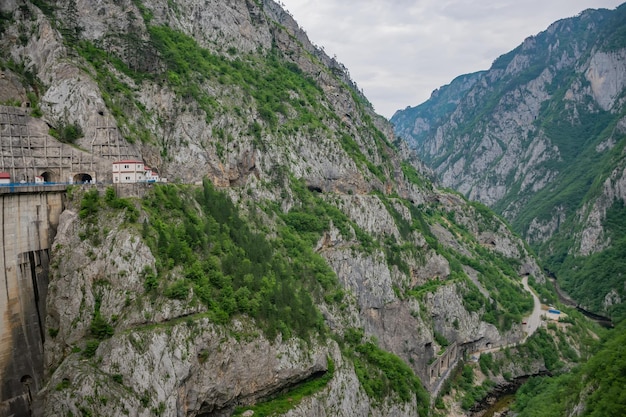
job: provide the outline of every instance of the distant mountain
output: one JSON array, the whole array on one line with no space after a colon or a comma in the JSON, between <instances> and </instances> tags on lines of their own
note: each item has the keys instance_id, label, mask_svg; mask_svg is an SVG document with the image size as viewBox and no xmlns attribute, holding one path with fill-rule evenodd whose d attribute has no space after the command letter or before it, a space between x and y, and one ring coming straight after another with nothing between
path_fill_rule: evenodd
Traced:
<instances>
[{"instance_id":1,"label":"distant mountain","mask_svg":"<svg viewBox=\"0 0 626 417\"><path fill-rule=\"evenodd\" d=\"M626 216L626 162L624 158L624 145L626 141L626 4L614 10L587 10L575 17L557 21L545 31L528 38L514 50L496 59L488 71L462 76L434 93L428 101L418 106L398 111L391 119L396 131L434 171L444 186L455 188L471 199L483 202L502 214L524 238L534 246L550 270L557 274L563 288L587 308L618 318L626 316L625 300Z\"/></svg>"},{"instance_id":2,"label":"distant mountain","mask_svg":"<svg viewBox=\"0 0 626 417\"><path fill-rule=\"evenodd\" d=\"M454 79L450 84L433 91L429 100L415 107L407 107L405 110L397 111L394 115L391 120L395 127L396 133L405 139L412 148L418 148L420 143L425 141L436 132L437 127L446 120L457 107L469 89L470 90L486 71L482 71L470 74L462 75Z\"/></svg>"}]
</instances>

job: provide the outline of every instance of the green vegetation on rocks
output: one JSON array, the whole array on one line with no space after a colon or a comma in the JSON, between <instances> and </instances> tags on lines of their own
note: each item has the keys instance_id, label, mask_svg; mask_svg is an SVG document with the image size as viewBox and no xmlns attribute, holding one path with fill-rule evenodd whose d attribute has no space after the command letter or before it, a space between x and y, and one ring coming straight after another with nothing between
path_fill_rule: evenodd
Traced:
<instances>
[{"instance_id":1,"label":"green vegetation on rocks","mask_svg":"<svg viewBox=\"0 0 626 417\"><path fill-rule=\"evenodd\" d=\"M62 216L77 227L59 227L59 242L53 250L49 316L46 320L55 385L69 373L72 381L60 393L48 392L46 400L56 415L126 415L132 410L161 416L174 411L186 395L187 413L226 412L255 400L255 415L282 414L321 404L355 405L350 402L368 396L369 413L384 414L388 407L429 416L429 397L420 380L434 343L442 348L434 361L449 348L486 334L500 341L521 337L519 322L533 302L519 283L523 262L534 264L503 222L481 205L467 203L461 196L436 189L390 142L389 128L348 80L347 72L310 44L274 2L207 2L222 12L209 17L197 2L106 2L97 10L76 8L76 2L39 2L51 24L55 50L46 66L22 71L25 78L39 71L54 91L77 87L67 106L87 113L58 118L64 103L45 101L46 119L56 121L56 138L82 145L84 153L94 152L94 165L110 165L116 146L120 155L135 155L157 169L170 183L70 187L68 201L76 216ZM575 362L579 351L565 350L568 338L556 333L554 345L530 341L537 352L555 346ZM329 358L327 372L311 373L308 361L319 353L339 358L337 371ZM256 364L257 346L268 347L259 353L259 367L238 368L238 351L243 345ZM36 57L38 45L21 46L9 52L29 66L28 56ZM463 406L483 397L490 384L467 388ZM265 381L242 388L242 372L256 373ZM119 132L100 138L101 116ZM82 289L81 303L68 303L67 291ZM342 398L327 398L355 379ZM247 26L244 32L233 30L231 17ZM461 376L472 385L474 374L465 370ZM136 196L119 198L116 189ZM80 128L78 119L89 137L80 138ZM1 30L16 31L10 21ZM91 27L81 28L79 16Z\"/></svg>"},{"instance_id":2,"label":"green vegetation on rocks","mask_svg":"<svg viewBox=\"0 0 626 417\"><path fill-rule=\"evenodd\" d=\"M592 311L604 311L606 315L617 321L623 320L626 316L626 303L619 302L626 294L624 283L626 276L626 218L626 209L623 202L619 200L607 211L604 226L611 243L609 247L602 251L588 256L568 256L559 269L559 284L566 288L569 295L577 300L586 300L585 307ZM606 295L614 292L616 301L607 306L604 305Z\"/></svg>"},{"instance_id":3,"label":"green vegetation on rocks","mask_svg":"<svg viewBox=\"0 0 626 417\"><path fill-rule=\"evenodd\" d=\"M418 156L440 175L445 184L463 191L466 195L487 203L510 222L514 230L526 239L543 261L543 266L558 277L561 288L587 309L619 321L625 317L626 288L623 273L623 229L617 220L624 207L620 206L626 140L623 125L625 115L622 59L626 36L626 5L611 9L586 10L574 17L557 21L546 30L528 38L520 46L496 59L489 71L461 76L437 91L424 104L397 112L392 119L397 133L417 150ZM612 84L600 81L610 79L620 80ZM598 218L603 221L599 232Z\"/></svg>"},{"instance_id":4,"label":"green vegetation on rocks","mask_svg":"<svg viewBox=\"0 0 626 417\"><path fill-rule=\"evenodd\" d=\"M624 391L626 384L626 326L623 322L604 337L597 352L589 361L579 366L570 372L551 378L533 378L517 392L514 409L520 417L567 416L580 407L583 412L578 415L594 417L617 416L626 415L626 395Z\"/></svg>"},{"instance_id":5,"label":"green vegetation on rocks","mask_svg":"<svg viewBox=\"0 0 626 417\"><path fill-rule=\"evenodd\" d=\"M296 384L293 388L284 393L280 393L273 398L252 406L238 407L233 414L234 417L242 416L246 411L251 410L254 412L254 416L262 417L280 415L298 406L303 398L313 395L325 388L333 377L335 372L335 365L332 359L328 357L328 369L321 376L312 378L304 382Z\"/></svg>"},{"instance_id":6,"label":"green vegetation on rocks","mask_svg":"<svg viewBox=\"0 0 626 417\"><path fill-rule=\"evenodd\" d=\"M421 415L427 415L430 401L429 396L418 378L407 364L398 357L378 347L374 341L364 341L364 332L359 329L348 329L343 340L344 346L343 351L346 356L352 360L359 381L369 397L379 402L386 398L397 397L400 401L405 402L415 398Z\"/></svg>"},{"instance_id":7,"label":"green vegetation on rocks","mask_svg":"<svg viewBox=\"0 0 626 417\"><path fill-rule=\"evenodd\" d=\"M148 214L148 226L144 232L145 238L158 259L156 277L148 271L145 287L151 294L161 290L169 298L190 302L199 301L206 305L216 323L227 323L235 314L246 314L258 320L261 327L272 340L279 332L285 339L294 336L306 339L312 336L323 337L326 331L321 315L316 309L312 295L336 291L336 277L305 242L295 235L280 241L270 241L252 228L225 194L214 189L209 181L205 181L203 187L197 190L186 186L163 185L155 186L152 193L143 200L143 208ZM182 277L172 281L167 278L175 270L182 268Z\"/></svg>"}]
</instances>

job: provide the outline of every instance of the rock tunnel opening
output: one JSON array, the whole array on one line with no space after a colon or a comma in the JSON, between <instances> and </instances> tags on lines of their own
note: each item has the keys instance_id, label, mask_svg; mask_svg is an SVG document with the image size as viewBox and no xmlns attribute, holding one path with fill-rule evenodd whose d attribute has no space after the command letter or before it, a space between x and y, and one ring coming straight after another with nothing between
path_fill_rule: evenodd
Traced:
<instances>
[{"instance_id":1,"label":"rock tunnel opening","mask_svg":"<svg viewBox=\"0 0 626 417\"><path fill-rule=\"evenodd\" d=\"M312 185L308 185L307 187L309 191L318 193L322 193L323 191L321 187Z\"/></svg>"},{"instance_id":2,"label":"rock tunnel opening","mask_svg":"<svg viewBox=\"0 0 626 417\"><path fill-rule=\"evenodd\" d=\"M57 182L58 180L58 179L54 173L47 171L46 171L41 174L41 178L42 176L44 180L44 182Z\"/></svg>"},{"instance_id":3,"label":"rock tunnel opening","mask_svg":"<svg viewBox=\"0 0 626 417\"><path fill-rule=\"evenodd\" d=\"M90 183L92 180L92 176L86 173L77 173L73 178L74 182L77 183Z\"/></svg>"}]
</instances>

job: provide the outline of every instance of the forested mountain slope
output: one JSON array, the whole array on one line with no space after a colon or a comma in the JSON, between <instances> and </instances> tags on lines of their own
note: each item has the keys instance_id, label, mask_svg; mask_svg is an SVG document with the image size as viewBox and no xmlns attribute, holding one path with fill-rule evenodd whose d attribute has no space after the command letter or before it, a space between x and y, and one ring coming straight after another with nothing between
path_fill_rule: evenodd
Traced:
<instances>
[{"instance_id":1,"label":"forested mountain slope","mask_svg":"<svg viewBox=\"0 0 626 417\"><path fill-rule=\"evenodd\" d=\"M557 275L562 287L585 308L618 319L626 315L624 304L626 294L624 230L625 170L624 146L626 137L626 4L614 10L587 10L575 17L557 21L545 31L526 39L519 47L495 60L488 71L458 78L440 91L454 94L435 94L425 104L397 112L392 119L396 131L436 173L443 185L457 189L469 198L483 202L504 216L535 249L550 270Z\"/></svg>"},{"instance_id":2,"label":"forested mountain slope","mask_svg":"<svg viewBox=\"0 0 626 417\"><path fill-rule=\"evenodd\" d=\"M229 416L255 410L257 416L274 412L291 416L409 416L430 414L429 393L435 394L465 352L519 343L528 336L522 322L533 307L533 298L522 286L522 276L539 286L546 278L522 242L486 207L434 187L414 165L401 159L403 144L393 142L392 126L374 112L348 76L344 67L312 45L290 16L272 1L118 0L2 1L0 60L2 105L21 117L23 133L10 140L21 156L2 155L15 173L20 169L60 182L64 166L89 166L89 176L101 184L69 187L50 256L50 278L43 325L45 375L26 377L7 373L10 365L2 362L0 415ZM169 184L112 184L112 161L141 161L169 180ZM65 149L71 148L68 158L29 146L35 140ZM527 364L537 371L548 369L540 353ZM8 399L4 393L24 385L24 395ZM516 376L531 368L511 367Z\"/></svg>"}]
</instances>

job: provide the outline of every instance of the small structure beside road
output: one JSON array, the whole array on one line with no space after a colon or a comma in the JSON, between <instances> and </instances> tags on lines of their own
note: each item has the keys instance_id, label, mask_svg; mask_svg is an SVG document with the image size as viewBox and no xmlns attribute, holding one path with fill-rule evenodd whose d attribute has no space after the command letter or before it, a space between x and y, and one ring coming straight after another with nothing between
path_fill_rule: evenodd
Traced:
<instances>
[{"instance_id":1,"label":"small structure beside road","mask_svg":"<svg viewBox=\"0 0 626 417\"><path fill-rule=\"evenodd\" d=\"M547 320L555 321L559 321L559 319L567 317L567 315L554 307L542 305L542 317Z\"/></svg>"}]
</instances>

